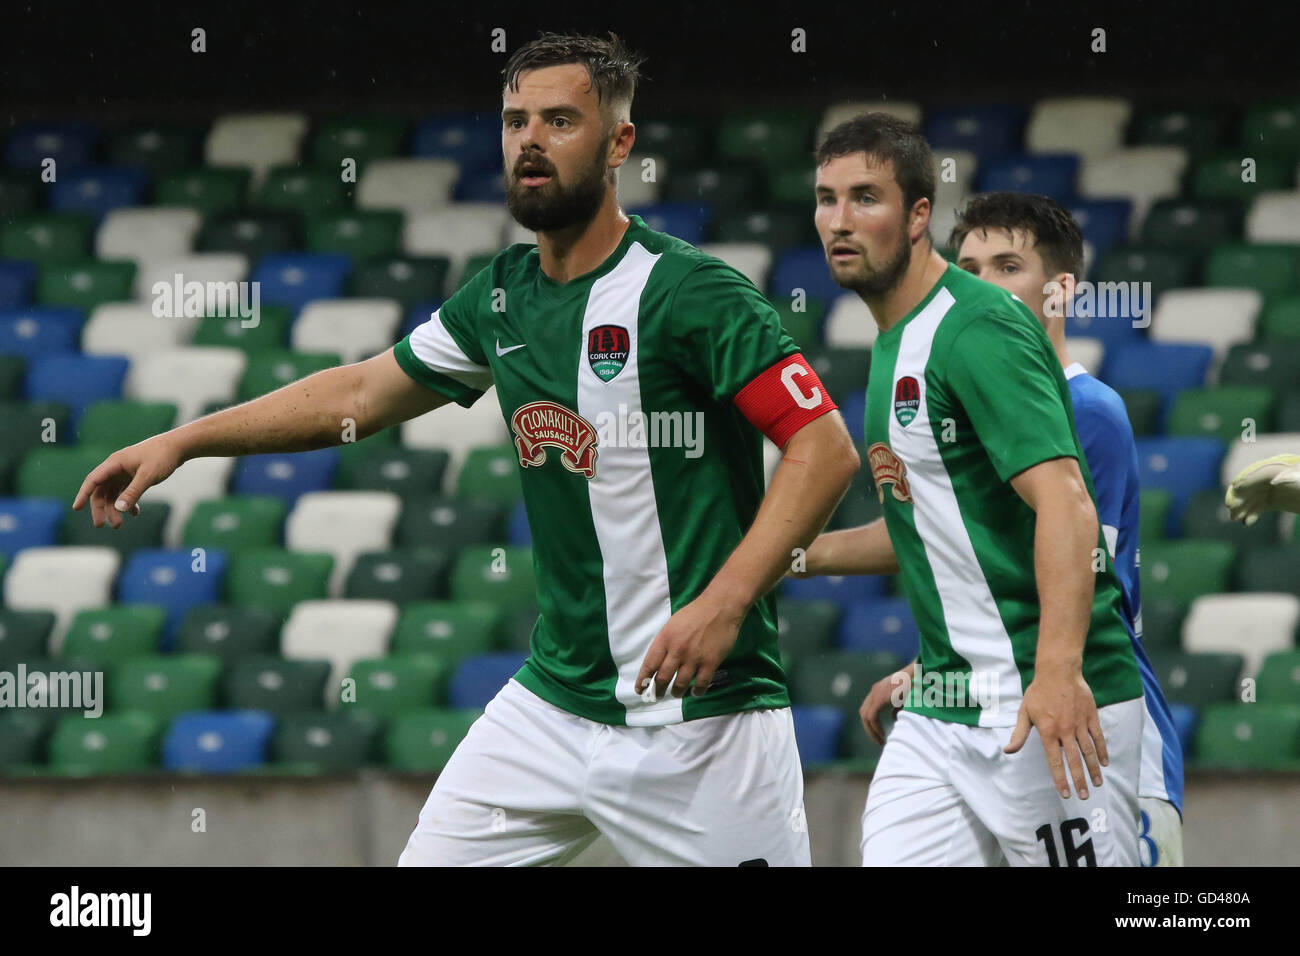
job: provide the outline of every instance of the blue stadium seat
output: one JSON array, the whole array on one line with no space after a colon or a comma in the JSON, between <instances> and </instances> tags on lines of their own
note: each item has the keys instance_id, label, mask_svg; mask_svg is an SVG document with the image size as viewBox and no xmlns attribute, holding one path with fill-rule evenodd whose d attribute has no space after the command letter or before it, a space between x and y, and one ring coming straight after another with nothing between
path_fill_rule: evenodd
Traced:
<instances>
[{"instance_id":1,"label":"blue stadium seat","mask_svg":"<svg viewBox=\"0 0 1300 956\"><path fill-rule=\"evenodd\" d=\"M56 212L87 212L101 216L116 208L136 206L142 204L148 184L148 172L141 167L86 166L60 172L58 180L51 185L50 207Z\"/></svg>"},{"instance_id":2,"label":"blue stadium seat","mask_svg":"<svg viewBox=\"0 0 1300 956\"><path fill-rule=\"evenodd\" d=\"M1200 387L1206 384L1207 373L1213 356L1213 350L1211 346L1186 343L1161 343L1142 341L1128 346L1118 352L1108 355L1105 368L1105 381L1115 389L1147 389L1161 392L1163 411L1167 413L1177 393L1183 389Z\"/></svg>"},{"instance_id":3,"label":"blue stadium seat","mask_svg":"<svg viewBox=\"0 0 1300 956\"><path fill-rule=\"evenodd\" d=\"M976 178L978 192L1011 191L1047 195L1066 205L1073 200L1079 161L1078 154L1026 154L993 160L982 164Z\"/></svg>"},{"instance_id":4,"label":"blue stadium seat","mask_svg":"<svg viewBox=\"0 0 1300 956\"><path fill-rule=\"evenodd\" d=\"M1142 438L1136 440L1138 459L1140 484L1143 489L1160 488L1169 491L1172 497L1168 533L1175 538L1180 534L1180 518L1191 497L1201 490L1219 488L1219 469L1226 450L1224 444L1217 439L1206 437Z\"/></svg>"},{"instance_id":5,"label":"blue stadium seat","mask_svg":"<svg viewBox=\"0 0 1300 956\"><path fill-rule=\"evenodd\" d=\"M809 298L819 298L829 303L845 292L831 277L824 251L819 245L810 245L787 250L781 254L769 276L768 291L771 297L788 299L794 289L803 288Z\"/></svg>"},{"instance_id":6,"label":"blue stadium seat","mask_svg":"<svg viewBox=\"0 0 1300 956\"><path fill-rule=\"evenodd\" d=\"M25 394L28 399L45 399L61 402L69 406L74 422L88 404L101 399L121 398L123 383L129 367L129 359L121 356L91 356L78 353L59 353L38 358L31 363L27 373Z\"/></svg>"},{"instance_id":7,"label":"blue stadium seat","mask_svg":"<svg viewBox=\"0 0 1300 956\"><path fill-rule=\"evenodd\" d=\"M427 321L431 316L441 305L442 301L433 301L419 304L409 310L399 331L399 337L404 337L408 335L417 327Z\"/></svg>"},{"instance_id":8,"label":"blue stadium seat","mask_svg":"<svg viewBox=\"0 0 1300 956\"><path fill-rule=\"evenodd\" d=\"M188 611L195 606L220 602L223 589L223 581L228 561L226 552L215 549L204 549L202 570L195 570L195 558L189 549L138 549L130 555L117 583L117 600L123 603L146 603L162 605L168 611L160 647L165 651L171 651L175 632Z\"/></svg>"},{"instance_id":9,"label":"blue stadium seat","mask_svg":"<svg viewBox=\"0 0 1300 956\"><path fill-rule=\"evenodd\" d=\"M57 543L58 530L65 514L66 504L53 498L0 498L0 556L7 558L12 562L14 555L23 548L49 546Z\"/></svg>"},{"instance_id":10,"label":"blue stadium seat","mask_svg":"<svg viewBox=\"0 0 1300 956\"><path fill-rule=\"evenodd\" d=\"M97 128L89 124L73 122L60 123L33 123L19 126L9 135L5 153L6 161L11 167L39 167L47 157L55 160L61 178L64 170L90 162L98 132Z\"/></svg>"},{"instance_id":11,"label":"blue stadium seat","mask_svg":"<svg viewBox=\"0 0 1300 956\"><path fill-rule=\"evenodd\" d=\"M842 618L838 634L838 646L843 649L865 652L885 651L895 654L904 661L910 661L917 655L919 648L919 631L907 600L902 597L888 597L854 602Z\"/></svg>"},{"instance_id":12,"label":"blue stadium seat","mask_svg":"<svg viewBox=\"0 0 1300 956\"><path fill-rule=\"evenodd\" d=\"M22 307L30 301L31 291L37 276L37 266L34 261L11 259L0 261L0 308L6 309Z\"/></svg>"},{"instance_id":13,"label":"blue stadium seat","mask_svg":"<svg viewBox=\"0 0 1300 956\"><path fill-rule=\"evenodd\" d=\"M30 361L46 355L79 351L79 341L83 318L80 310L60 307L38 307L0 310L0 353L18 354Z\"/></svg>"},{"instance_id":14,"label":"blue stadium seat","mask_svg":"<svg viewBox=\"0 0 1300 956\"><path fill-rule=\"evenodd\" d=\"M1198 714L1192 705L1172 703L1169 706L1177 736L1181 744L1184 757L1191 756L1198 720Z\"/></svg>"},{"instance_id":15,"label":"blue stadium seat","mask_svg":"<svg viewBox=\"0 0 1300 956\"><path fill-rule=\"evenodd\" d=\"M1096 264L1111 247L1126 240L1132 205L1129 200L1120 199L1079 201L1071 204L1069 210L1079 224L1085 242L1092 246L1091 263Z\"/></svg>"},{"instance_id":16,"label":"blue stadium seat","mask_svg":"<svg viewBox=\"0 0 1300 956\"><path fill-rule=\"evenodd\" d=\"M417 157L437 157L455 160L460 166L462 175L487 169L499 169L502 162L502 121L499 114L486 112L461 112L433 115L419 124L412 137L411 155Z\"/></svg>"},{"instance_id":17,"label":"blue stadium seat","mask_svg":"<svg viewBox=\"0 0 1300 956\"><path fill-rule=\"evenodd\" d=\"M783 583L782 596L790 599L805 600L828 600L834 602L846 611L857 601L886 595L886 577L878 575L852 575L848 576L817 576L804 579L788 578Z\"/></svg>"},{"instance_id":18,"label":"blue stadium seat","mask_svg":"<svg viewBox=\"0 0 1300 956\"><path fill-rule=\"evenodd\" d=\"M851 437L860 445L865 441L865 412L866 394L864 389L853 393L846 397L840 405L840 411Z\"/></svg>"},{"instance_id":19,"label":"blue stadium seat","mask_svg":"<svg viewBox=\"0 0 1300 956\"><path fill-rule=\"evenodd\" d=\"M268 454L243 457L237 462L232 492L242 495L272 495L283 498L290 509L302 493L331 490L340 457L340 448L333 447L306 452L283 454Z\"/></svg>"},{"instance_id":20,"label":"blue stadium seat","mask_svg":"<svg viewBox=\"0 0 1300 956\"><path fill-rule=\"evenodd\" d=\"M1022 134L1027 115L1022 107L1010 105L988 105L942 109L928 112L922 131L937 156L945 150L970 150L982 161L1019 152L1022 147Z\"/></svg>"},{"instance_id":21,"label":"blue stadium seat","mask_svg":"<svg viewBox=\"0 0 1300 956\"><path fill-rule=\"evenodd\" d=\"M1086 337L1098 339L1103 345L1107 356L1112 356L1144 340L1141 327L1134 327L1134 321L1146 309L1148 318L1154 310L1154 301L1129 300L1127 296L1118 297L1113 294L1101 295L1100 290L1094 289L1094 294L1085 298L1077 295L1065 318L1065 332L1067 337Z\"/></svg>"},{"instance_id":22,"label":"blue stadium seat","mask_svg":"<svg viewBox=\"0 0 1300 956\"><path fill-rule=\"evenodd\" d=\"M265 711L203 711L180 714L172 722L162 744L162 760L164 768L180 771L214 773L231 773L266 763L267 750L274 727L274 717Z\"/></svg>"},{"instance_id":23,"label":"blue stadium seat","mask_svg":"<svg viewBox=\"0 0 1300 956\"><path fill-rule=\"evenodd\" d=\"M351 260L347 255L322 253L294 253L266 256L260 259L251 280L261 283L261 302L287 306L296 312L310 300L342 297L346 279L351 270Z\"/></svg>"},{"instance_id":24,"label":"blue stadium seat","mask_svg":"<svg viewBox=\"0 0 1300 956\"><path fill-rule=\"evenodd\" d=\"M640 216L649 228L668 233L696 245L704 241L706 227L712 216L711 207L706 203L684 202L666 202L632 208L627 212Z\"/></svg>"},{"instance_id":25,"label":"blue stadium seat","mask_svg":"<svg viewBox=\"0 0 1300 956\"><path fill-rule=\"evenodd\" d=\"M817 764L833 761L839 756L839 740L844 728L845 716L838 708L823 705L813 706L795 705L791 709L797 746L801 762L805 768Z\"/></svg>"},{"instance_id":26,"label":"blue stadium seat","mask_svg":"<svg viewBox=\"0 0 1300 956\"><path fill-rule=\"evenodd\" d=\"M467 657L457 667L450 680L448 688L448 702L452 708L484 708L522 666L527 656L517 653L501 652Z\"/></svg>"},{"instance_id":27,"label":"blue stadium seat","mask_svg":"<svg viewBox=\"0 0 1300 956\"><path fill-rule=\"evenodd\" d=\"M532 541L531 529L528 520L524 503L521 498L513 505L508 519L507 530L507 544L531 547Z\"/></svg>"},{"instance_id":28,"label":"blue stadium seat","mask_svg":"<svg viewBox=\"0 0 1300 956\"><path fill-rule=\"evenodd\" d=\"M504 202L506 196L504 172L499 168L484 168L461 174L453 193L455 200L461 202Z\"/></svg>"}]
</instances>

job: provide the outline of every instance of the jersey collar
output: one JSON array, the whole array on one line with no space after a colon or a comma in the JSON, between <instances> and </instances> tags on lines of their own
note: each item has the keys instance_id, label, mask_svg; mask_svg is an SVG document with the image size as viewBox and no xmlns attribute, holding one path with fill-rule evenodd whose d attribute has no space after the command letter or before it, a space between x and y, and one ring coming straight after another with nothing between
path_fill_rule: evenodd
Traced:
<instances>
[{"instance_id":1,"label":"jersey collar","mask_svg":"<svg viewBox=\"0 0 1300 956\"><path fill-rule=\"evenodd\" d=\"M1087 370L1078 362L1074 362L1064 370L1064 375L1067 381L1079 375L1087 374Z\"/></svg>"}]
</instances>

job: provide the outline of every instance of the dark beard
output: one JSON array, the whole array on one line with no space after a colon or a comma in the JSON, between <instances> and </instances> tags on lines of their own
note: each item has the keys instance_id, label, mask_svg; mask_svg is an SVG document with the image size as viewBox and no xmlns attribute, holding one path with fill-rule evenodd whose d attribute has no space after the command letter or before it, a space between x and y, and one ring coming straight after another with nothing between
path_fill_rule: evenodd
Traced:
<instances>
[{"instance_id":1,"label":"dark beard","mask_svg":"<svg viewBox=\"0 0 1300 956\"><path fill-rule=\"evenodd\" d=\"M911 254L911 244L906 231L902 231L894 256L879 268L862 278L854 278L850 284L843 285L863 297L877 297L888 293L898 286L910 264Z\"/></svg>"},{"instance_id":2,"label":"dark beard","mask_svg":"<svg viewBox=\"0 0 1300 956\"><path fill-rule=\"evenodd\" d=\"M605 152L606 144L602 142L592 162L580 172L573 185L566 187L554 173L550 182L539 188L524 187L512 173L507 180L507 207L514 219L526 229L536 232L549 232L562 230L577 225L584 225L592 220L604 199L606 187Z\"/></svg>"}]
</instances>

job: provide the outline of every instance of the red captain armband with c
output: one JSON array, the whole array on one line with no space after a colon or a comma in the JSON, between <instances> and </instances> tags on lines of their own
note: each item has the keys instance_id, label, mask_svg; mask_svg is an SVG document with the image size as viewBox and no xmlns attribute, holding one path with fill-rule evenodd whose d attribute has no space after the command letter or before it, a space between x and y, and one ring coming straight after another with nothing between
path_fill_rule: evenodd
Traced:
<instances>
[{"instance_id":1,"label":"red captain armband with c","mask_svg":"<svg viewBox=\"0 0 1300 956\"><path fill-rule=\"evenodd\" d=\"M782 448L800 428L824 414L837 408L816 374L800 353L783 358L749 382L735 397L735 404L750 422L778 447Z\"/></svg>"}]
</instances>

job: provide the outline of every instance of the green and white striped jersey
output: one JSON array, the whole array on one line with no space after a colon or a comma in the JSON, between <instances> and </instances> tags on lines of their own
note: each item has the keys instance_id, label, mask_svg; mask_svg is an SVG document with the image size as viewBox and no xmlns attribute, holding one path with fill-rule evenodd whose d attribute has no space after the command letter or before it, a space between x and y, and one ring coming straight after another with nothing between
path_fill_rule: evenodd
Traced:
<instances>
[{"instance_id":1,"label":"green and white striped jersey","mask_svg":"<svg viewBox=\"0 0 1300 956\"><path fill-rule=\"evenodd\" d=\"M541 272L537 247L519 243L504 250L396 347L397 361L415 380L468 407L493 385L517 450L537 578L540 617L532 633L529 658L515 678L538 695L569 712L607 724L650 726L752 709L790 705L778 651L774 598L765 596L746 616L733 649L706 695L646 702L632 688L650 643L672 614L700 594L752 524L764 491L760 433L732 403L740 389L798 349L770 305L741 273L679 239L652 230L632 215L620 245L596 270L561 284Z\"/></svg>"},{"instance_id":2,"label":"green and white striped jersey","mask_svg":"<svg viewBox=\"0 0 1300 956\"><path fill-rule=\"evenodd\" d=\"M1032 313L1015 296L952 265L914 310L875 340L864 416L867 453L908 599L920 630L919 668L925 679L914 682L907 708L939 719L984 726L1013 726L1025 690L1033 677L1040 611L1034 566L1035 513L1015 492L1009 479L1035 464L1057 457L1075 457L1095 502L1090 471L1075 432L1069 388L1048 337ZM1099 527L1094 601L1082 670L1099 707L1142 696L1142 685L1122 611L1120 587Z\"/></svg>"}]
</instances>

